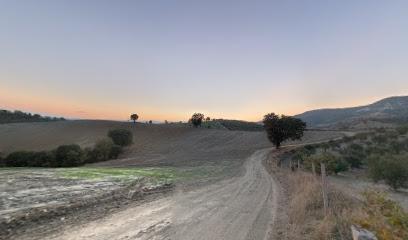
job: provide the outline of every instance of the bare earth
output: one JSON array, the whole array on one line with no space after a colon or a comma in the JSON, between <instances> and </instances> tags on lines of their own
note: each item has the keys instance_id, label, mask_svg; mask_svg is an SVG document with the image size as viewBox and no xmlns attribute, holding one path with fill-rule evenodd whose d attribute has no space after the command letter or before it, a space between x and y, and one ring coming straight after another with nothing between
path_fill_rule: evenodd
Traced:
<instances>
[{"instance_id":1,"label":"bare earth","mask_svg":"<svg viewBox=\"0 0 408 240\"><path fill-rule=\"evenodd\" d=\"M190 192L179 192L171 196L128 209L122 211L93 222L66 230L61 234L50 236L44 239L147 239L232 239L268 239L272 229L277 205L278 193L276 184L262 165L262 161L266 159L269 149L256 151L245 163L245 173L241 176L234 177Z\"/></svg>"}]
</instances>

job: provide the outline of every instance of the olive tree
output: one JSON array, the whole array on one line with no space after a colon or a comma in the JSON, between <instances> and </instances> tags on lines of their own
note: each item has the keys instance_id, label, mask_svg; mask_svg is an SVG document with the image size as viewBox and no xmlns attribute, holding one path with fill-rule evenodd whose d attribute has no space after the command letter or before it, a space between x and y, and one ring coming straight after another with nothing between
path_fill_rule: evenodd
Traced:
<instances>
[{"instance_id":1,"label":"olive tree","mask_svg":"<svg viewBox=\"0 0 408 240\"><path fill-rule=\"evenodd\" d=\"M280 116L274 113L270 113L265 115L263 121L264 127L267 133L268 138L278 149L281 145L281 143L287 140L294 140L301 139L306 127L306 123L299 119L289 116L282 115Z\"/></svg>"},{"instance_id":2,"label":"olive tree","mask_svg":"<svg viewBox=\"0 0 408 240\"><path fill-rule=\"evenodd\" d=\"M194 113L190 119L189 121L193 124L194 128L195 127L201 126L201 124L204 118L204 114L200 113Z\"/></svg>"}]
</instances>

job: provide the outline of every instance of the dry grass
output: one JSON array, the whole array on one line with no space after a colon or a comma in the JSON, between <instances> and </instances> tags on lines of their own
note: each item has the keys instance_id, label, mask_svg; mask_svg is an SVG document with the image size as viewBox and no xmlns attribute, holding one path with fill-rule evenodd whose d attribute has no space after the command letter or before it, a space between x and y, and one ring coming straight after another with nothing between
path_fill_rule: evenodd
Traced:
<instances>
[{"instance_id":1,"label":"dry grass","mask_svg":"<svg viewBox=\"0 0 408 240\"><path fill-rule=\"evenodd\" d=\"M321 184L319 178L304 172L297 172L287 174L287 180L289 191L289 201L288 205L289 213L288 212L289 220L288 239L316 239L320 240L343 239L351 239L349 227L351 223L349 219L350 213L357 207L357 203L346 196L340 191L331 186L329 188L329 210L327 215L324 215Z\"/></svg>"}]
</instances>

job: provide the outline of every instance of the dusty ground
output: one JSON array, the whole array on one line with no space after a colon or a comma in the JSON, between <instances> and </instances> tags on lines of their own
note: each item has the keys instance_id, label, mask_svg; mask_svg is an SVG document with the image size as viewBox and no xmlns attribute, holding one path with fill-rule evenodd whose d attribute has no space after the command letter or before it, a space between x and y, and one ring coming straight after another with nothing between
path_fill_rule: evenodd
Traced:
<instances>
[{"instance_id":1,"label":"dusty ground","mask_svg":"<svg viewBox=\"0 0 408 240\"><path fill-rule=\"evenodd\" d=\"M245 171L243 175L228 179L212 185L188 192L179 192L169 197L161 199L119 212L88 224L64 230L63 232L43 239L226 239L268 239L274 221L278 194L276 184L263 167L262 162L267 156L268 150L261 150L254 153L245 164Z\"/></svg>"},{"instance_id":2,"label":"dusty ground","mask_svg":"<svg viewBox=\"0 0 408 240\"><path fill-rule=\"evenodd\" d=\"M0 134L7 137L0 139L0 150L6 153L15 150L33 150L50 149L62 144L77 143L88 147L95 141L105 136L109 129L120 127L132 129L134 136L134 144L128 148L121 159L95 164L89 167L125 167L131 169L135 167L149 167L170 168L187 170L187 180L178 182L173 193L163 198L153 197L151 202L129 201L124 206L118 200L99 211L94 210L73 213L64 220L52 221L49 225L42 223L15 235L19 239L174 239L264 239L271 231L278 192L278 186L263 168L261 163L266 157L267 150L259 150L271 147L263 132L249 132L190 128L178 125L150 125L100 121L68 121L62 122L0 125ZM99 193L104 195L124 187L115 181L97 181L86 179L62 180L47 172L41 173L33 171L34 175L27 175L30 170L9 174L6 170L2 176L10 181L1 185L2 218L18 209L35 209L39 203L49 209L51 204L69 202L82 203L86 198L97 199ZM316 142L340 136L340 133L326 132L306 132L303 142ZM115 211L105 211L114 207ZM99 208L99 203L93 207ZM215 181L202 180L214 179Z\"/></svg>"}]
</instances>

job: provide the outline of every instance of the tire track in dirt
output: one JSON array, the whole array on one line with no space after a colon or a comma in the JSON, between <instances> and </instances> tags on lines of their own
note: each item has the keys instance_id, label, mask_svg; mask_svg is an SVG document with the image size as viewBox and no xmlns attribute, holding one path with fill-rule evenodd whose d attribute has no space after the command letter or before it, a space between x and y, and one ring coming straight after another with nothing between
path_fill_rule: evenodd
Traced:
<instances>
[{"instance_id":1,"label":"tire track in dirt","mask_svg":"<svg viewBox=\"0 0 408 240\"><path fill-rule=\"evenodd\" d=\"M100 240L129 239L169 239L174 240L193 239L197 240L206 239L218 240L261 239L269 239L277 210L278 188L277 184L265 169L262 163L268 156L270 149L265 149L254 152L245 163L245 171L243 175L225 180L193 191L187 192L178 191L174 195L134 207L129 208L101 219L68 229L55 235L42 238L42 239L87 240L96 239Z\"/></svg>"}]
</instances>

